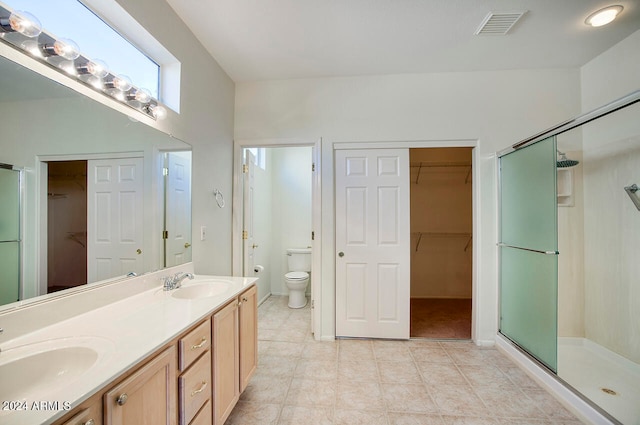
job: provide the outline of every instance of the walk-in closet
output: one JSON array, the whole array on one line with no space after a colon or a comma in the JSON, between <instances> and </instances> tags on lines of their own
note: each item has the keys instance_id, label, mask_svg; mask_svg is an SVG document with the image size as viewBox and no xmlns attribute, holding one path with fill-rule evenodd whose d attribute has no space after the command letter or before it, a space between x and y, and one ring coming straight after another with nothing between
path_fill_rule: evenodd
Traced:
<instances>
[{"instance_id":1,"label":"walk-in closet","mask_svg":"<svg viewBox=\"0 0 640 425\"><path fill-rule=\"evenodd\" d=\"M421 148L410 150L411 184L410 194L411 214L411 315L410 337L415 338L456 339L471 339L472 275L472 148Z\"/></svg>"}]
</instances>

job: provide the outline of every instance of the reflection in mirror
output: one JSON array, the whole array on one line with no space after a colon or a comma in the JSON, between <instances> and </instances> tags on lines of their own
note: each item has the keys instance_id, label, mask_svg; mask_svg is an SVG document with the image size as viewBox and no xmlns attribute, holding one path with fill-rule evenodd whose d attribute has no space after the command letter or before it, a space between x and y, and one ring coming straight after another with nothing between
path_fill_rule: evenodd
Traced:
<instances>
[{"instance_id":1,"label":"reflection in mirror","mask_svg":"<svg viewBox=\"0 0 640 425\"><path fill-rule=\"evenodd\" d=\"M0 305L62 290L133 273L139 274L191 261L191 147L186 144L0 56L0 114L3 132L0 142L0 163L7 164L0 171L24 178L6 179L0 174L0 201L5 206L6 193L13 194L18 204L12 211L18 211L19 225L8 226L13 216L7 215L8 207L0 208L0 230L11 226L16 234L0 235L0 250L9 251L9 242L15 240L11 249L17 255L2 255L2 270L13 268L20 271L18 279L0 281ZM11 266L3 263L13 258Z\"/></svg>"}]
</instances>

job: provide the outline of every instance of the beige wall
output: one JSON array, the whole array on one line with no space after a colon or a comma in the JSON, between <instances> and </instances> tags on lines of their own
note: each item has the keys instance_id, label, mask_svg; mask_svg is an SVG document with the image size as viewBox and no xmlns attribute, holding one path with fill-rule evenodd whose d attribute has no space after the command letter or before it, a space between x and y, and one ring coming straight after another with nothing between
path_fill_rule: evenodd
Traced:
<instances>
[{"instance_id":1,"label":"beige wall","mask_svg":"<svg viewBox=\"0 0 640 425\"><path fill-rule=\"evenodd\" d=\"M193 146L192 204L193 260L196 273L209 274L231 274L231 219L234 95L235 86L233 82L165 1L151 0L117 0L121 5L148 31L181 62L181 100L180 115L170 111L166 121L158 123L158 127L165 132L187 142ZM219 209L212 194L214 188L220 189L227 201L224 209ZM200 241L200 226L207 226L208 236L205 241Z\"/></svg>"},{"instance_id":2,"label":"beige wall","mask_svg":"<svg viewBox=\"0 0 640 425\"><path fill-rule=\"evenodd\" d=\"M282 139L322 140L322 272L320 336L329 339L335 332L335 303L333 142L379 142L433 141L434 145L453 140L473 140L476 144L474 178L474 226L478 236L474 240L474 337L480 344L493 342L497 329L497 254L496 167L495 152L568 118L580 113L580 84L578 70L545 70L395 75L306 79L238 83L236 87L235 134L236 139Z\"/></svg>"},{"instance_id":3,"label":"beige wall","mask_svg":"<svg viewBox=\"0 0 640 425\"><path fill-rule=\"evenodd\" d=\"M436 148L434 149L410 149L411 179L410 190L411 220L411 298L472 298L472 245L470 240L472 233L472 199L471 148ZM465 167L459 164L470 164Z\"/></svg>"}]
</instances>

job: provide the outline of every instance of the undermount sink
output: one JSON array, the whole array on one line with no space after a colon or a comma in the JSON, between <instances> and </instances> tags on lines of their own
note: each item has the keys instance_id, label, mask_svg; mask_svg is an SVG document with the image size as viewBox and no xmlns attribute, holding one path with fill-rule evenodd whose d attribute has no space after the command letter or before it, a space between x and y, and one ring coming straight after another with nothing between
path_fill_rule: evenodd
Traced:
<instances>
[{"instance_id":1,"label":"undermount sink","mask_svg":"<svg viewBox=\"0 0 640 425\"><path fill-rule=\"evenodd\" d=\"M184 285L178 289L172 291L172 296L176 298L187 299L193 299L213 297L221 294L227 291L231 285L230 281L214 279L209 279L207 280L200 280Z\"/></svg>"},{"instance_id":2,"label":"undermount sink","mask_svg":"<svg viewBox=\"0 0 640 425\"><path fill-rule=\"evenodd\" d=\"M43 341L3 350L0 354L0 400L33 400L40 396L52 393L64 386L71 384L98 364L100 359L114 347L108 340L90 337L72 337Z\"/></svg>"}]
</instances>

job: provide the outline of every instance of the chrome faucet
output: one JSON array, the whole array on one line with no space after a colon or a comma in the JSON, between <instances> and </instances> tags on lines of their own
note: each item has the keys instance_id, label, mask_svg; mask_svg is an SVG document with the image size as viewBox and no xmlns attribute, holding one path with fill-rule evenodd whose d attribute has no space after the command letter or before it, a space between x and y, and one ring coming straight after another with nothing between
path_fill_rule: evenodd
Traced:
<instances>
[{"instance_id":1,"label":"chrome faucet","mask_svg":"<svg viewBox=\"0 0 640 425\"><path fill-rule=\"evenodd\" d=\"M180 288L183 280L187 278L191 280L194 279L194 275L192 273L184 272L179 272L172 276L167 276L163 278L164 285L163 286L164 290L167 291L175 289Z\"/></svg>"}]
</instances>

